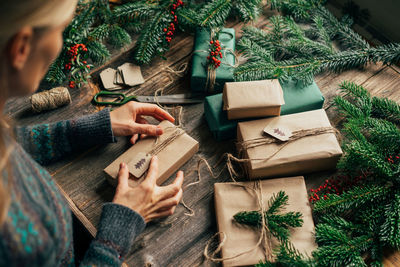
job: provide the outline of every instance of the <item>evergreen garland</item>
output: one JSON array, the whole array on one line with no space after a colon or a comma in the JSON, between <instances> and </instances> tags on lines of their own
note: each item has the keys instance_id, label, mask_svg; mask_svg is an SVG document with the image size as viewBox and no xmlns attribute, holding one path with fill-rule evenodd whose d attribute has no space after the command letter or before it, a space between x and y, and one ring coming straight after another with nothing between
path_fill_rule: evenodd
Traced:
<instances>
[{"instance_id":1,"label":"evergreen garland","mask_svg":"<svg viewBox=\"0 0 400 267\"><path fill-rule=\"evenodd\" d=\"M104 0L98 0L86 1L80 0L77 7L76 14L69 26L68 25L63 34L64 40L64 45L60 55L50 67L45 79L49 82L55 84L62 84L68 79L70 87L78 86L88 78L88 74L93 64L99 64L103 63L109 58L110 54L109 50L105 44L106 42L115 47L119 48L131 42L131 37L117 22L110 8L108 1ZM76 46L80 48L75 51ZM88 64L90 60L92 64Z\"/></svg>"},{"instance_id":2,"label":"evergreen garland","mask_svg":"<svg viewBox=\"0 0 400 267\"><path fill-rule=\"evenodd\" d=\"M164 36L171 31L169 28L173 23L174 30L171 35L167 37L173 37L175 29L178 30L193 32L197 27L215 28L224 26L225 22L229 15L237 16L242 21L248 21L253 20L259 15L261 0L216 0L206 1L202 4L194 4L187 1L183 1L179 0L175 2L168 0L152 1L143 0L139 1L131 1L114 9L114 16L125 29L136 33L140 33L134 52L134 59L139 64L147 64L157 55L163 56L163 54L169 50L169 43L173 40Z\"/></svg>"},{"instance_id":3,"label":"evergreen garland","mask_svg":"<svg viewBox=\"0 0 400 267\"><path fill-rule=\"evenodd\" d=\"M373 47L358 34L351 29L352 22L348 17L340 22L322 5L323 1L287 0L273 0L271 6L287 13L292 16L275 16L271 18L271 25L264 30L253 27L244 27L243 36L239 42L238 47L247 59L247 61L235 69L235 79L240 81L278 78L282 80L292 79L306 83L312 82L314 75L325 71L340 72L350 69L359 68L365 66L369 63L377 63L392 64L400 62L400 44L396 43ZM295 19L302 19L302 24L297 23ZM334 41L338 43L339 47L335 49Z\"/></svg>"},{"instance_id":4,"label":"evergreen garland","mask_svg":"<svg viewBox=\"0 0 400 267\"><path fill-rule=\"evenodd\" d=\"M400 105L390 100L383 98L371 97L368 91L361 86L348 82L343 82L340 86L344 93L345 97L335 97L335 103L340 112L346 119L343 131L347 140L343 146L344 154L338 165L339 172L356 179L361 172L364 176L363 182L339 193L327 193L325 197L315 201L313 210L317 218L316 231L316 241L319 246L313 253L313 259L304 257L291 247L282 246L275 252L277 259L274 263L267 262L258 264L259 267L268 266L382 266L383 248L388 249L400 250L400 111Z\"/></svg>"}]
</instances>

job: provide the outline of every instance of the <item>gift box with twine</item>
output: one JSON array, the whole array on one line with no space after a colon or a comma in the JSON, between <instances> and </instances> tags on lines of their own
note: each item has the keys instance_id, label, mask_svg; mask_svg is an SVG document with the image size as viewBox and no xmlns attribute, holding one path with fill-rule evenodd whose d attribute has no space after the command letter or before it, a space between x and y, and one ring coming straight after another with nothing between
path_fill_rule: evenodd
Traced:
<instances>
[{"instance_id":1,"label":"gift box with twine","mask_svg":"<svg viewBox=\"0 0 400 267\"><path fill-rule=\"evenodd\" d=\"M275 177L309 173L319 171L335 169L337 163L342 154L341 148L337 139L338 131L332 127L324 109L317 110L252 121L242 122L238 124L237 144L239 155L246 167L247 174L249 178L260 178Z\"/></svg>"},{"instance_id":2,"label":"gift box with twine","mask_svg":"<svg viewBox=\"0 0 400 267\"><path fill-rule=\"evenodd\" d=\"M219 32L219 40L221 43L223 57L221 60L221 65L214 70L209 68L207 64L207 57L209 54L209 49L210 41L214 32L206 29L200 29L199 27L196 31L192 63L191 76L191 90L195 92L199 92L211 94L221 93L224 85L226 82L230 82L234 80L233 73L235 62L235 57L234 53L235 47L235 30L232 28L222 28Z\"/></svg>"},{"instance_id":3,"label":"gift box with twine","mask_svg":"<svg viewBox=\"0 0 400 267\"><path fill-rule=\"evenodd\" d=\"M119 168L120 163L125 162L128 166L130 173L129 186L137 186L144 178L152 156L157 155L158 159L158 171L157 184L160 185L165 181L175 172L187 162L199 149L199 143L187 134L180 128L168 121L164 121L159 124L165 132L160 136L156 137L151 137L149 136L140 140L120 156L106 168L103 170L109 175L108 179L111 184L116 185Z\"/></svg>"},{"instance_id":4,"label":"gift box with twine","mask_svg":"<svg viewBox=\"0 0 400 267\"><path fill-rule=\"evenodd\" d=\"M223 94L224 108L227 112L228 120L250 118L256 118L272 116L279 116L281 112L281 106L285 103L284 100L282 88L278 80L274 79L275 80L267 80L243 82L231 82L225 83Z\"/></svg>"},{"instance_id":5,"label":"gift box with twine","mask_svg":"<svg viewBox=\"0 0 400 267\"><path fill-rule=\"evenodd\" d=\"M257 181L234 183L217 183L214 185L215 197L215 206L217 222L220 239L221 253L221 259L217 259L222 262L224 266L249 266L254 265L266 259L273 260L273 251L279 244L277 240L271 236L267 228L263 231L259 228L256 229L239 224L233 220L233 216L239 212L246 211L259 211L267 208L269 204L268 202L272 196L283 190L288 197L288 204L285 211L301 212L303 223L301 227L291 229L290 241L296 249L307 255L311 255L311 252L317 248L314 239L314 226L311 208L309 203L304 179L302 176L294 177Z\"/></svg>"}]
</instances>

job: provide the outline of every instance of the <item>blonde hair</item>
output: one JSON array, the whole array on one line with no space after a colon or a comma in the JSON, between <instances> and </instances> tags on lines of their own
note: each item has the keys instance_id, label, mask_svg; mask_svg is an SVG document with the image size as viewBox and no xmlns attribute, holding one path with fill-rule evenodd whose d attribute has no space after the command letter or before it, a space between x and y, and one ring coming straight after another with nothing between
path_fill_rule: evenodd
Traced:
<instances>
[{"instance_id":1,"label":"blonde hair","mask_svg":"<svg viewBox=\"0 0 400 267\"><path fill-rule=\"evenodd\" d=\"M7 97L6 93L8 89L6 58L4 54L7 43L24 27L29 26L34 29L41 28L52 28L63 24L71 18L76 7L77 0L19 0L3 1L0 1L0 97L2 101L6 101ZM10 180L11 171L11 166L9 166L9 156L12 151L12 146L7 144L5 139L9 128L6 118L0 114L0 179L3 172L6 168ZM8 189L2 180L0 180L0 225L5 221L10 201L10 197Z\"/></svg>"}]
</instances>

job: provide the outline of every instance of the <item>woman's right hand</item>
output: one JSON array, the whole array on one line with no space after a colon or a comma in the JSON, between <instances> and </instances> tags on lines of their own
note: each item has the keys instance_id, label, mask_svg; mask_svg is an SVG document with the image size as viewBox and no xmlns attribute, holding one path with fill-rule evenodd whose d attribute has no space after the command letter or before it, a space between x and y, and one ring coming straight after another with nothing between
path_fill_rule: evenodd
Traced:
<instances>
[{"instance_id":1,"label":"woman's right hand","mask_svg":"<svg viewBox=\"0 0 400 267\"><path fill-rule=\"evenodd\" d=\"M167 186L157 186L156 181L158 170L158 160L156 156L154 156L151 161L147 176L141 184L135 187L131 187L128 185L129 173L128 167L125 163L121 163L118 178L118 184L114 198L113 203L119 204L128 207L137 212L143 217L146 223L158 218L164 217L173 214L182 197L183 172L179 171L175 180L173 183Z\"/></svg>"}]
</instances>

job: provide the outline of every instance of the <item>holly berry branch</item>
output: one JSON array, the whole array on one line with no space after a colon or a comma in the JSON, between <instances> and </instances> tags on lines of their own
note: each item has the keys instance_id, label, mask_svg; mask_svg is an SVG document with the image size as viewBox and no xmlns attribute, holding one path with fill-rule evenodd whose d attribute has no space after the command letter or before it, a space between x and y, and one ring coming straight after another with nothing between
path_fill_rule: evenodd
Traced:
<instances>
[{"instance_id":1,"label":"holly berry branch","mask_svg":"<svg viewBox=\"0 0 400 267\"><path fill-rule=\"evenodd\" d=\"M207 56L208 65L210 68L217 69L221 64L221 60L223 57L221 50L221 45L219 40L215 38L213 38L210 42L210 52L209 56ZM220 59L217 58L219 57Z\"/></svg>"},{"instance_id":2,"label":"holly berry branch","mask_svg":"<svg viewBox=\"0 0 400 267\"><path fill-rule=\"evenodd\" d=\"M140 34L134 49L134 59L139 64L144 64L149 63L154 56L158 55L162 55L169 50L169 46L176 32L180 20L180 16L178 12L185 4L182 0L176 0L172 2L169 0L163 0L151 2L144 0L141 1L129 2L114 9L114 17L127 29L133 29L133 31ZM133 23L137 27L132 27ZM136 25L142 25L139 27Z\"/></svg>"},{"instance_id":3,"label":"holly berry branch","mask_svg":"<svg viewBox=\"0 0 400 267\"><path fill-rule=\"evenodd\" d=\"M86 81L90 68L95 64L102 64L110 56L110 52L105 44L106 42L117 48L119 48L131 42L131 36L121 26L116 20L110 8L108 1L100 0L84 1L79 1L75 16L70 24L65 30L63 34L64 40L64 45L60 55L51 66L45 78L47 82L59 85L69 80L69 86L73 87Z\"/></svg>"}]
</instances>

